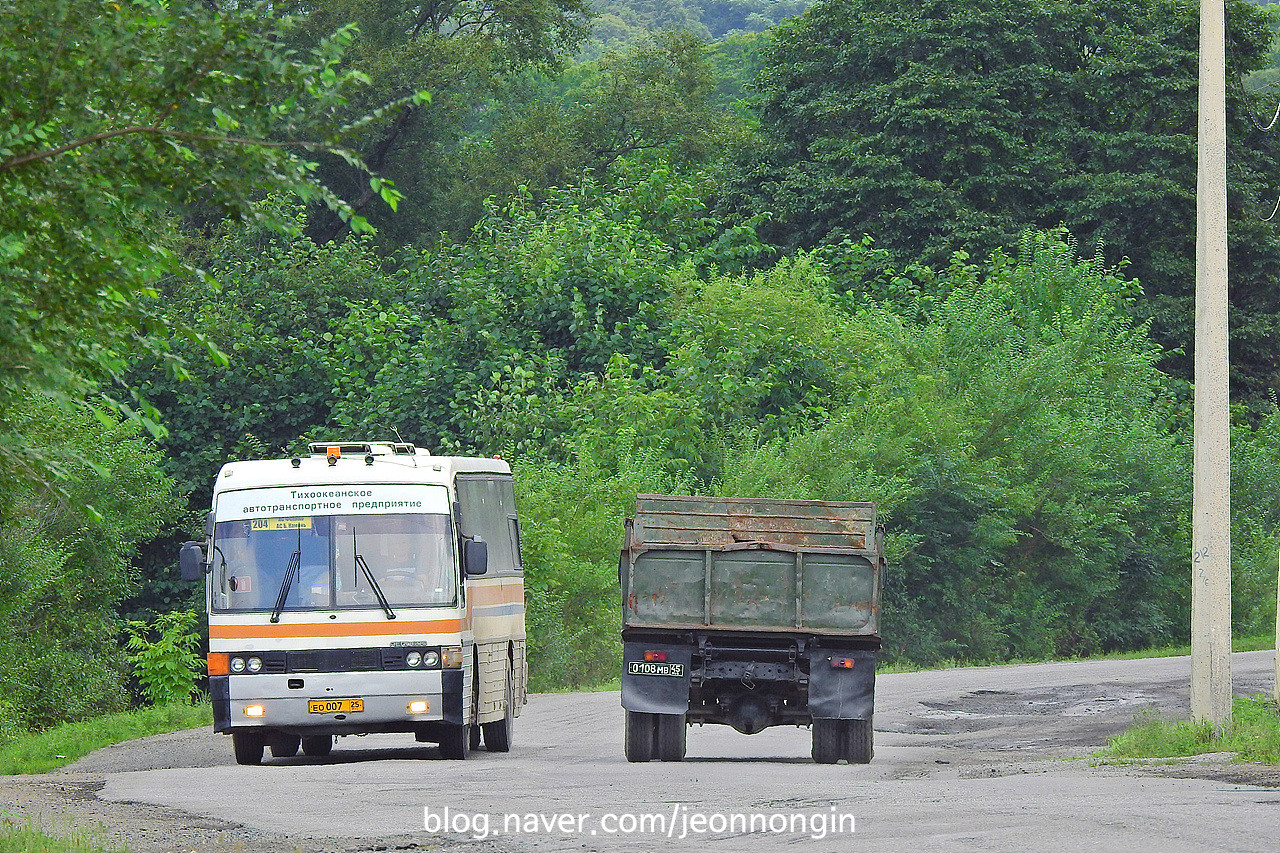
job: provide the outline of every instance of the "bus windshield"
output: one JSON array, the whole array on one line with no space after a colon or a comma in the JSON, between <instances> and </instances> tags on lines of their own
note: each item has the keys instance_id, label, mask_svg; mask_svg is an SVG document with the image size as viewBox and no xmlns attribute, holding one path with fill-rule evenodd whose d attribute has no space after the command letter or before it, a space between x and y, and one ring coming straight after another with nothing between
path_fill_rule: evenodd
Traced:
<instances>
[{"instance_id":1,"label":"bus windshield","mask_svg":"<svg viewBox=\"0 0 1280 853\"><path fill-rule=\"evenodd\" d=\"M380 608L379 591L391 607L450 605L457 601L458 581L449 516L435 513L366 514L247 518L215 523L212 556L215 611L272 611L287 584L282 610ZM289 569L296 556L297 569L289 579Z\"/></svg>"}]
</instances>

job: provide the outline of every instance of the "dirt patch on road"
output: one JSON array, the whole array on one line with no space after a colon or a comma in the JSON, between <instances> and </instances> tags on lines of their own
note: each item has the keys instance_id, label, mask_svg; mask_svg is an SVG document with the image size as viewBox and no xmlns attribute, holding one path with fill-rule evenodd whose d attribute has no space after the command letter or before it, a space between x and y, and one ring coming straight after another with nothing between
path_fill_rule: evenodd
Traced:
<instances>
[{"instance_id":1,"label":"dirt patch on road","mask_svg":"<svg viewBox=\"0 0 1280 853\"><path fill-rule=\"evenodd\" d=\"M938 745L964 750L955 761L970 766L960 772L962 776L1005 775L1026 771L1026 761L1053 758L1088 760L1107 746L1108 739L1123 732L1142 718L1185 719L1188 715L1186 682L1174 681L1137 687L1084 685L1046 690L975 690L949 702L921 702L894 731L937 736ZM1280 767L1235 762L1233 753L1156 761L1124 762L1125 766L1139 773L1174 778L1204 778L1228 784L1280 787ZM1239 696L1271 691L1268 681L1244 682L1236 684Z\"/></svg>"}]
</instances>

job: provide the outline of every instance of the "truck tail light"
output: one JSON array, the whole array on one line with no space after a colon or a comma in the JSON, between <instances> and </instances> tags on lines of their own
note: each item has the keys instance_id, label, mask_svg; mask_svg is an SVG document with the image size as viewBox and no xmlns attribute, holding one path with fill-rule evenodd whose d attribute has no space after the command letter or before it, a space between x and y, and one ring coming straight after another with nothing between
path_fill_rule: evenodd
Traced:
<instances>
[{"instance_id":1,"label":"truck tail light","mask_svg":"<svg viewBox=\"0 0 1280 853\"><path fill-rule=\"evenodd\" d=\"M833 668L842 669L853 669L855 664L855 659L851 657L834 657L830 658Z\"/></svg>"},{"instance_id":2,"label":"truck tail light","mask_svg":"<svg viewBox=\"0 0 1280 853\"><path fill-rule=\"evenodd\" d=\"M667 655L666 651L660 650L646 650L644 653L644 660L648 662L665 662L667 659Z\"/></svg>"}]
</instances>

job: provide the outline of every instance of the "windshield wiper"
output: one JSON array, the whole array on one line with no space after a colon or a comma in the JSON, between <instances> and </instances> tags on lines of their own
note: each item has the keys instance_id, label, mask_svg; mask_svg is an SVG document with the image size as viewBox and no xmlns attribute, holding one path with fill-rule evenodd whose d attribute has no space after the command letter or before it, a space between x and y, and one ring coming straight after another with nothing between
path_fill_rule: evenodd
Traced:
<instances>
[{"instance_id":1,"label":"windshield wiper","mask_svg":"<svg viewBox=\"0 0 1280 853\"><path fill-rule=\"evenodd\" d=\"M359 552L356 540L356 532L353 526L353 548L355 565L361 569L371 588L379 604L384 611L388 620L396 619L396 615L392 610L384 594L365 560Z\"/></svg>"},{"instance_id":2,"label":"windshield wiper","mask_svg":"<svg viewBox=\"0 0 1280 853\"><path fill-rule=\"evenodd\" d=\"M291 554L290 561L276 599L270 619L270 623L278 623L292 584L300 569L301 541L301 530L299 530L297 549Z\"/></svg>"}]
</instances>

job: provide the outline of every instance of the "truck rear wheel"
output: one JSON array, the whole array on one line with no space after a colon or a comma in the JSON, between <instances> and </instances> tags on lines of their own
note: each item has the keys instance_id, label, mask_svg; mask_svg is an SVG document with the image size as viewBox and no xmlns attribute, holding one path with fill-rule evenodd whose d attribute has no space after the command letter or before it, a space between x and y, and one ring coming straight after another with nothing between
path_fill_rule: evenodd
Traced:
<instances>
[{"instance_id":1,"label":"truck rear wheel","mask_svg":"<svg viewBox=\"0 0 1280 853\"><path fill-rule=\"evenodd\" d=\"M686 749L686 735L687 729L685 715L657 714L656 741L657 758L662 761L681 761L685 757Z\"/></svg>"},{"instance_id":2,"label":"truck rear wheel","mask_svg":"<svg viewBox=\"0 0 1280 853\"><path fill-rule=\"evenodd\" d=\"M814 762L822 764L835 764L845 754L845 721L836 719L814 718L812 724L812 755Z\"/></svg>"},{"instance_id":3,"label":"truck rear wheel","mask_svg":"<svg viewBox=\"0 0 1280 853\"><path fill-rule=\"evenodd\" d=\"M873 758L873 731L871 719L863 720L854 719L845 721L847 728L847 735L845 756L850 764L868 764Z\"/></svg>"},{"instance_id":4,"label":"truck rear wheel","mask_svg":"<svg viewBox=\"0 0 1280 853\"><path fill-rule=\"evenodd\" d=\"M657 715L643 712L634 712L627 710L625 714L624 753L628 762L646 762L652 760L657 731Z\"/></svg>"},{"instance_id":5,"label":"truck rear wheel","mask_svg":"<svg viewBox=\"0 0 1280 853\"><path fill-rule=\"evenodd\" d=\"M234 753L237 763L243 765L259 765L262 761L265 744L265 739L260 731L232 731Z\"/></svg>"}]
</instances>

